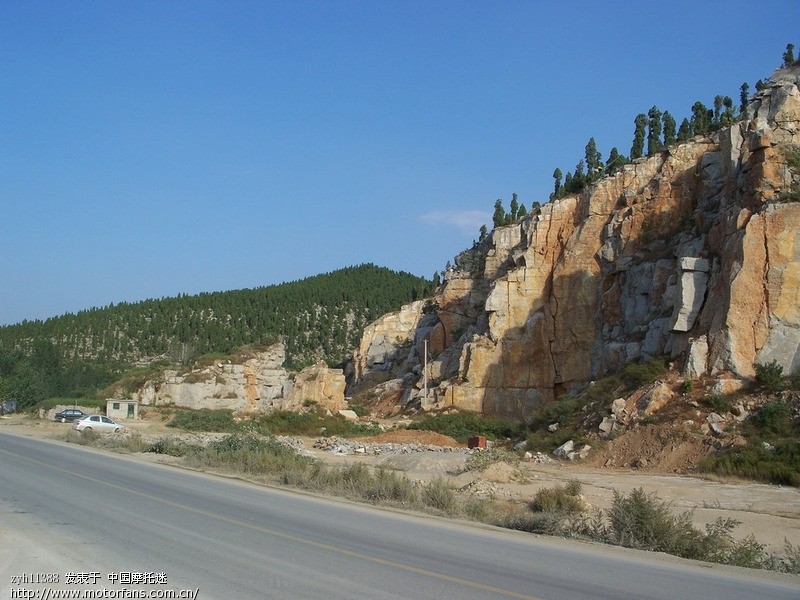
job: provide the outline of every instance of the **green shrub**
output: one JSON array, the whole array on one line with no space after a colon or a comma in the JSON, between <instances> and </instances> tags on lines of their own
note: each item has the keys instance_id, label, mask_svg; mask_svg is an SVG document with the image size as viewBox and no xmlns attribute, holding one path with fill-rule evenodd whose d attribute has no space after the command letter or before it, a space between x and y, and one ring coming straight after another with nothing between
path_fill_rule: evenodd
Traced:
<instances>
[{"instance_id":1,"label":"green shrub","mask_svg":"<svg viewBox=\"0 0 800 600\"><path fill-rule=\"evenodd\" d=\"M451 487L441 478L436 478L424 486L421 491L421 499L425 506L430 507L443 512L450 512L454 510L456 506L456 499L455 494Z\"/></svg>"},{"instance_id":2,"label":"green shrub","mask_svg":"<svg viewBox=\"0 0 800 600\"><path fill-rule=\"evenodd\" d=\"M363 464L359 464L341 467L331 467L316 461L310 468L301 470L287 470L282 474L281 483L372 503L388 502L393 504L412 505L419 499L417 485L401 473L385 469L373 471Z\"/></svg>"},{"instance_id":3,"label":"green shrub","mask_svg":"<svg viewBox=\"0 0 800 600\"><path fill-rule=\"evenodd\" d=\"M151 444L146 450L146 452L180 457L185 455L191 451L191 447L183 441L168 437L164 437Z\"/></svg>"},{"instance_id":4,"label":"green shrub","mask_svg":"<svg viewBox=\"0 0 800 600\"><path fill-rule=\"evenodd\" d=\"M565 513L542 512L535 513L531 512L526 513L516 512L511 514L500 516L491 523L497 526L515 530L544 535L563 535L567 532L569 527L567 517Z\"/></svg>"},{"instance_id":5,"label":"green shrub","mask_svg":"<svg viewBox=\"0 0 800 600\"><path fill-rule=\"evenodd\" d=\"M686 379L682 382L681 386L681 390L683 394L687 394L691 392L693 389L693 381L690 379Z\"/></svg>"},{"instance_id":6,"label":"green shrub","mask_svg":"<svg viewBox=\"0 0 800 600\"><path fill-rule=\"evenodd\" d=\"M771 450L760 444L740 447L730 451L705 457L699 464L699 470L720 475L744 478L782 485L800 486L800 441L789 440L778 444Z\"/></svg>"},{"instance_id":7,"label":"green shrub","mask_svg":"<svg viewBox=\"0 0 800 600\"><path fill-rule=\"evenodd\" d=\"M550 488L543 488L537 491L532 501L529 505L530 510L534 512L548 512L572 514L581 512L585 510L585 504L580 497L582 488L580 483L576 480L572 480L565 486L557 486Z\"/></svg>"},{"instance_id":8,"label":"green shrub","mask_svg":"<svg viewBox=\"0 0 800 600\"><path fill-rule=\"evenodd\" d=\"M569 440L573 440L577 445L583 441L582 427L579 421L586 391L579 396L568 395L544 406L535 414L530 422L529 431L526 435L526 446L527 450L549 453ZM549 431L549 425L558 424L558 428L554 431ZM592 386L587 389L597 393L598 388Z\"/></svg>"},{"instance_id":9,"label":"green shrub","mask_svg":"<svg viewBox=\"0 0 800 600\"><path fill-rule=\"evenodd\" d=\"M282 479L287 471L306 472L314 462L313 459L299 455L295 450L271 438L263 438L250 434L234 433L211 443L201 450L191 453L187 458L190 465L217 468L235 472L260 475L266 475Z\"/></svg>"},{"instance_id":10,"label":"green shrub","mask_svg":"<svg viewBox=\"0 0 800 600\"><path fill-rule=\"evenodd\" d=\"M67 441L82 445L92 446L97 441L100 436L101 435L92 430L84 430L79 432L72 429L69 429L66 436Z\"/></svg>"},{"instance_id":11,"label":"green shrub","mask_svg":"<svg viewBox=\"0 0 800 600\"><path fill-rule=\"evenodd\" d=\"M374 478L369 468L362 464L356 464L343 467L328 469L328 473L323 473L322 469L315 471L316 478L314 483L321 484L323 490L347 497L359 499L373 499L375 495L374 489L375 487Z\"/></svg>"},{"instance_id":12,"label":"green shrub","mask_svg":"<svg viewBox=\"0 0 800 600\"><path fill-rule=\"evenodd\" d=\"M209 450L218 454L223 455L229 453L245 450L255 453L265 451L278 455L289 455L296 452L289 447L280 443L273 439L265 439L252 434L242 433L233 433L217 440L211 442L208 446Z\"/></svg>"},{"instance_id":13,"label":"green shrub","mask_svg":"<svg viewBox=\"0 0 800 600\"><path fill-rule=\"evenodd\" d=\"M735 541L730 532L742 522L730 518L724 519L720 517L715 523L706 525L706 534L700 538L698 558L706 561L749 568L763 568L766 559L765 546L758 543L752 535L740 541Z\"/></svg>"},{"instance_id":14,"label":"green shrub","mask_svg":"<svg viewBox=\"0 0 800 600\"><path fill-rule=\"evenodd\" d=\"M547 405L534 417L534 424L549 425L554 423L565 424L572 420L579 411L581 407L580 399L574 397L568 396L555 401Z\"/></svg>"},{"instance_id":15,"label":"green shrub","mask_svg":"<svg viewBox=\"0 0 800 600\"><path fill-rule=\"evenodd\" d=\"M417 488L415 484L404 475L397 472L385 469L378 469L373 475L373 483L367 490L365 498L371 502L377 502L386 501L405 504L415 502L417 498Z\"/></svg>"},{"instance_id":16,"label":"green shrub","mask_svg":"<svg viewBox=\"0 0 800 600\"><path fill-rule=\"evenodd\" d=\"M144 386L147 381L155 379L161 376L167 363L161 362L155 362L145 366L137 367L126 373L117 381L100 392L98 396L107 398L114 397L130 397L131 394L138 391Z\"/></svg>"},{"instance_id":17,"label":"green shrub","mask_svg":"<svg viewBox=\"0 0 800 600\"><path fill-rule=\"evenodd\" d=\"M623 546L645 550L671 553L690 558L701 558L700 543L702 536L692 525L691 512L685 512L676 516L671 513L669 505L654 494L647 495L642 488L632 490L628 495L621 494L615 490L611 508L608 511L611 538L613 542Z\"/></svg>"},{"instance_id":18,"label":"green shrub","mask_svg":"<svg viewBox=\"0 0 800 600\"><path fill-rule=\"evenodd\" d=\"M352 422L340 416L331 416L319 411L314 411L301 413L292 411L278 410L263 416L252 424L260 432L270 435L292 435L315 436L324 435L328 436L351 437L375 435L381 431L377 425L370 423Z\"/></svg>"},{"instance_id":19,"label":"green shrub","mask_svg":"<svg viewBox=\"0 0 800 600\"><path fill-rule=\"evenodd\" d=\"M191 431L218 432L226 432L233 431L236 427L231 410L225 409L212 410L205 409L201 410L182 410L176 413L166 426Z\"/></svg>"},{"instance_id":20,"label":"green shrub","mask_svg":"<svg viewBox=\"0 0 800 600\"><path fill-rule=\"evenodd\" d=\"M269 413L259 418L256 423L258 429L263 432L274 435L320 435L323 426L317 414L309 412L302 413L283 410L278 410Z\"/></svg>"},{"instance_id":21,"label":"green shrub","mask_svg":"<svg viewBox=\"0 0 800 600\"><path fill-rule=\"evenodd\" d=\"M740 541L733 541L730 546L727 552L722 554L721 560L711 561L730 565L748 568L763 568L767 557L765 551L765 546L757 542L753 534Z\"/></svg>"},{"instance_id":22,"label":"green shrub","mask_svg":"<svg viewBox=\"0 0 800 600\"><path fill-rule=\"evenodd\" d=\"M122 453L132 453L145 452L149 446L138 432L133 432L127 435L120 434L106 435L93 430L83 430L79 432L71 429L66 432L66 441L80 445L89 446Z\"/></svg>"},{"instance_id":23,"label":"green shrub","mask_svg":"<svg viewBox=\"0 0 800 600\"><path fill-rule=\"evenodd\" d=\"M469 437L480 435L492 440L515 437L520 431L522 425L518 422L499 419L489 419L473 413L460 413L450 415L428 416L409 425L408 429L430 431L443 434L465 443Z\"/></svg>"},{"instance_id":24,"label":"green shrub","mask_svg":"<svg viewBox=\"0 0 800 600\"><path fill-rule=\"evenodd\" d=\"M620 371L608 375L594 382L579 394L577 398L578 406L595 403L608 404L621 395L633 390L646 384L651 383L662 377L666 370L666 363L660 359L655 359L644 363L629 363Z\"/></svg>"},{"instance_id":25,"label":"green shrub","mask_svg":"<svg viewBox=\"0 0 800 600\"><path fill-rule=\"evenodd\" d=\"M756 424L764 431L776 435L790 435L793 428L793 414L792 407L788 404L779 400L770 400L761 407L755 415L753 419Z\"/></svg>"},{"instance_id":26,"label":"green shrub","mask_svg":"<svg viewBox=\"0 0 800 600\"><path fill-rule=\"evenodd\" d=\"M463 508L464 514L470 519L481 522L490 522L492 513L491 509L492 501L486 498L468 498L465 502Z\"/></svg>"},{"instance_id":27,"label":"green shrub","mask_svg":"<svg viewBox=\"0 0 800 600\"><path fill-rule=\"evenodd\" d=\"M782 557L772 557L772 564L768 565L774 570L777 570L783 572L800 575L800 546L794 547L789 541L785 539L785 544L784 549L785 555Z\"/></svg>"},{"instance_id":28,"label":"green shrub","mask_svg":"<svg viewBox=\"0 0 800 600\"><path fill-rule=\"evenodd\" d=\"M770 363L766 364L756 363L754 367L756 374L756 382L764 389L772 392L781 390L783 387L783 367L774 360Z\"/></svg>"},{"instance_id":29,"label":"green shrub","mask_svg":"<svg viewBox=\"0 0 800 600\"><path fill-rule=\"evenodd\" d=\"M790 376L788 384L789 388L793 391L800 391L800 370Z\"/></svg>"},{"instance_id":30,"label":"green shrub","mask_svg":"<svg viewBox=\"0 0 800 600\"><path fill-rule=\"evenodd\" d=\"M541 534L581 537L605 543L613 543L644 550L664 552L687 558L751 568L766 568L789 573L800 573L800 549L786 541L784 556L767 555L764 545L758 543L753 536L736 541L731 534L740 523L736 520L719 518L715 523L706 525L704 532L692 526L692 511L672 515L669 504L652 494L647 494L641 489L636 489L625 495L615 490L611 508L605 511L595 511L591 514L550 511L508 514L494 519L492 523L499 526ZM564 488L574 492L580 489L579 482L571 482Z\"/></svg>"},{"instance_id":31,"label":"green shrub","mask_svg":"<svg viewBox=\"0 0 800 600\"><path fill-rule=\"evenodd\" d=\"M611 374L603 378L588 385L577 397L577 402L582 402L585 404L598 404L610 406L614 399L624 393L625 389L619 374Z\"/></svg>"},{"instance_id":32,"label":"green shrub","mask_svg":"<svg viewBox=\"0 0 800 600\"><path fill-rule=\"evenodd\" d=\"M341 468L340 492L347 496L357 498L373 500L377 499L381 495L377 490L374 476L369 468L362 464L356 464Z\"/></svg>"},{"instance_id":33,"label":"green shrub","mask_svg":"<svg viewBox=\"0 0 800 600\"><path fill-rule=\"evenodd\" d=\"M569 440L573 440L576 446L580 446L587 443L593 445L597 443L596 441L590 441L577 427L569 426L561 426L554 432L544 429L530 433L526 437L526 448L531 451L537 451L546 453L550 453Z\"/></svg>"},{"instance_id":34,"label":"green shrub","mask_svg":"<svg viewBox=\"0 0 800 600\"><path fill-rule=\"evenodd\" d=\"M630 363L626 365L621 374L621 378L627 389L632 390L646 384L654 382L664 374L666 370L666 365L664 361L659 359L655 359L644 363Z\"/></svg>"},{"instance_id":35,"label":"green shrub","mask_svg":"<svg viewBox=\"0 0 800 600\"><path fill-rule=\"evenodd\" d=\"M93 441L92 445L105 449L117 452L130 453L135 453L146 452L149 446L138 432L133 432L127 435L100 435Z\"/></svg>"},{"instance_id":36,"label":"green shrub","mask_svg":"<svg viewBox=\"0 0 800 600\"><path fill-rule=\"evenodd\" d=\"M368 414L368 410L364 406L350 402L349 405L349 409L353 411L358 417L363 417Z\"/></svg>"},{"instance_id":37,"label":"green shrub","mask_svg":"<svg viewBox=\"0 0 800 600\"><path fill-rule=\"evenodd\" d=\"M721 413L730 412L732 408L732 402L728 397L718 394L710 394L703 397L701 403L710 408L716 412Z\"/></svg>"},{"instance_id":38,"label":"green shrub","mask_svg":"<svg viewBox=\"0 0 800 600\"><path fill-rule=\"evenodd\" d=\"M781 148L781 152L786 162L787 166L795 182L800 174L800 146L792 145L786 145ZM777 199L780 202L800 202L800 191L795 183L790 183L779 195Z\"/></svg>"}]
</instances>

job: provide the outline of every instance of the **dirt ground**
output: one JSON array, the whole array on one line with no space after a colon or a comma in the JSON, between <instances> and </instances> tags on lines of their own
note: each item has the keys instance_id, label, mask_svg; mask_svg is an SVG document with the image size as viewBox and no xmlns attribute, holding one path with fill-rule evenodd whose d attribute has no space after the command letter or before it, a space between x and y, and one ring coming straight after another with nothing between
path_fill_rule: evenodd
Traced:
<instances>
[{"instance_id":1,"label":"dirt ground","mask_svg":"<svg viewBox=\"0 0 800 600\"><path fill-rule=\"evenodd\" d=\"M675 512L694 511L694 523L701 528L720 517L736 519L742 523L733 532L737 539L752 535L770 551L782 553L786 539L796 546L800 545L800 489L796 488L737 481L717 481L673 473L674 465L692 463L687 457L705 453L702 449L691 452L686 448L672 454L675 464L668 459L662 469L653 461L651 472L627 468L597 467L607 462L610 456L625 456L618 448L611 447L592 459L585 461L521 462L517 467L498 462L480 472L464 471L465 454L450 452L418 452L403 454L379 455L325 456L325 452L314 452L320 459L347 463L360 462L404 471L410 479L425 481L444 476L455 488L471 489L493 494L495 498L523 501L530 500L539 489L564 484L573 478L581 482L585 501L592 508L605 509L610 507L615 490L625 494L638 487L670 503ZM380 440L411 443L411 434L422 433L417 443L445 445L442 436L425 432L399 431L383 434ZM647 431L644 435L644 442L655 433ZM618 444L630 448L635 442ZM452 446L460 445L451 439Z\"/></svg>"},{"instance_id":2,"label":"dirt ground","mask_svg":"<svg viewBox=\"0 0 800 600\"><path fill-rule=\"evenodd\" d=\"M403 471L411 480L426 481L441 477L457 488L498 499L524 502L531 499L538 489L563 484L574 478L581 482L585 501L593 508L604 509L610 506L615 490L624 494L638 488L654 493L670 504L676 512L693 510L695 524L700 528L720 517L737 519L741 523L734 532L734 537L743 538L751 534L771 552L782 553L786 540L800 547L800 489L796 488L735 481L714 481L679 473L691 467L701 455L708 451L702 441L687 440L683 435L670 440L669 433L641 428L638 438L618 438L585 461L520 462L517 466L498 462L481 471L465 471L465 463L469 453L452 439L437 433L405 430L392 431L357 441L363 444L365 450L354 452L334 452L315 447L315 439L301 439L304 451L330 464L361 464ZM70 425L23 417L8 416L0 418L0 428L23 434L63 440ZM176 435L175 430L168 430L161 421L128 422L129 430L145 435ZM159 460L158 454L141 457L148 460ZM637 468L629 468L633 461L638 461ZM385 449L387 444L396 445L393 449ZM423 450L420 445L432 446Z\"/></svg>"}]
</instances>

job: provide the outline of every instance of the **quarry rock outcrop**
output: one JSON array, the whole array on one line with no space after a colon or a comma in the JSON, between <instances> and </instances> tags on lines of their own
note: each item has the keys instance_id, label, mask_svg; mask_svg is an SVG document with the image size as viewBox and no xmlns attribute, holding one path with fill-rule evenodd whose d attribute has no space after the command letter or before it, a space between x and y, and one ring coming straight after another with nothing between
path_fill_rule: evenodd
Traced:
<instances>
[{"instance_id":1,"label":"quarry rock outcrop","mask_svg":"<svg viewBox=\"0 0 800 600\"><path fill-rule=\"evenodd\" d=\"M427 410L454 408L498 416L524 417L536 408L632 362L669 356L689 378L728 373L737 378L753 377L755 363L775 361L791 374L800 368L800 203L782 202L786 193L800 189L800 175L790 167L786 151L800 145L800 66L779 70L750 101L747 117L718 131L672 146L655 156L636 160L575 194L544 204L513 225L496 228L489 237L462 255L432 300L412 304L368 326L355 359L354 376L348 392L363 394L389 379L410 382L404 403Z\"/></svg>"},{"instance_id":2,"label":"quarry rock outcrop","mask_svg":"<svg viewBox=\"0 0 800 600\"><path fill-rule=\"evenodd\" d=\"M421 350L416 347L415 340L424 335L431 336L437 324L434 320L424 318L425 301L418 301L402 307L399 311L383 316L365 328L359 348L355 352L353 360L354 379L357 383L355 389L368 388L395 378L395 374L409 370L420 361Z\"/></svg>"},{"instance_id":3,"label":"quarry rock outcrop","mask_svg":"<svg viewBox=\"0 0 800 600\"><path fill-rule=\"evenodd\" d=\"M324 363L320 363L306 368L296 375L283 408L291 410L296 410L304 406L315 406L335 413L346 408L347 405L344 394L346 383L343 369L331 369Z\"/></svg>"},{"instance_id":4,"label":"quarry rock outcrop","mask_svg":"<svg viewBox=\"0 0 800 600\"><path fill-rule=\"evenodd\" d=\"M166 370L157 378L149 381L132 396L144 406L174 406L192 409L231 409L241 416L252 416L272 410L296 410L303 406L314 406L335 411L347 407L344 396L345 378L342 369L330 369L322 362L293 375L284 368L285 348L281 342L263 351L250 353L239 360L221 360L205 365L196 366L186 371Z\"/></svg>"}]
</instances>

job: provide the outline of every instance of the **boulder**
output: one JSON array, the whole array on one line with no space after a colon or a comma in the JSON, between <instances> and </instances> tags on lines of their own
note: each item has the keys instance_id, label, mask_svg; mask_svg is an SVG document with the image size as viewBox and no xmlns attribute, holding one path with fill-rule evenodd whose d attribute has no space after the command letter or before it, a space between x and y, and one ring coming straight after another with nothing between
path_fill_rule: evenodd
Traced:
<instances>
[{"instance_id":1,"label":"boulder","mask_svg":"<svg viewBox=\"0 0 800 600\"><path fill-rule=\"evenodd\" d=\"M654 413L664 407L675 395L666 383L660 382L652 387L639 401L638 405L639 409L647 415Z\"/></svg>"},{"instance_id":2,"label":"boulder","mask_svg":"<svg viewBox=\"0 0 800 600\"><path fill-rule=\"evenodd\" d=\"M616 426L616 418L612 416L613 417L605 417L599 426L600 432L606 435L610 434L614 430Z\"/></svg>"},{"instance_id":3,"label":"boulder","mask_svg":"<svg viewBox=\"0 0 800 600\"><path fill-rule=\"evenodd\" d=\"M569 440L557 448L553 451L553 455L559 458L568 458L569 454L574 451L574 440Z\"/></svg>"}]
</instances>

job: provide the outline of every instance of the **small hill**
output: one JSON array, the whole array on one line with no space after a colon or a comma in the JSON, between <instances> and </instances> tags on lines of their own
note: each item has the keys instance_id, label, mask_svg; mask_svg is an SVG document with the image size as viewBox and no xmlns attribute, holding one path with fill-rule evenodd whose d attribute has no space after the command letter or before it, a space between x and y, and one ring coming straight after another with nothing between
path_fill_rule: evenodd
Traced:
<instances>
[{"instance_id":1,"label":"small hill","mask_svg":"<svg viewBox=\"0 0 800 600\"><path fill-rule=\"evenodd\" d=\"M117 375L133 366L157 362L186 363L197 357L213 353L226 354L241 346L265 346L280 340L286 345L286 368L295 369L323 360L332 365L343 363L352 353L366 324L383 314L431 293L433 284L423 278L370 264L365 264L286 283L250 289L208 293L117 304L0 328L0 397L16 397L22 406L31 405L50 396L92 392L109 384Z\"/></svg>"}]
</instances>

